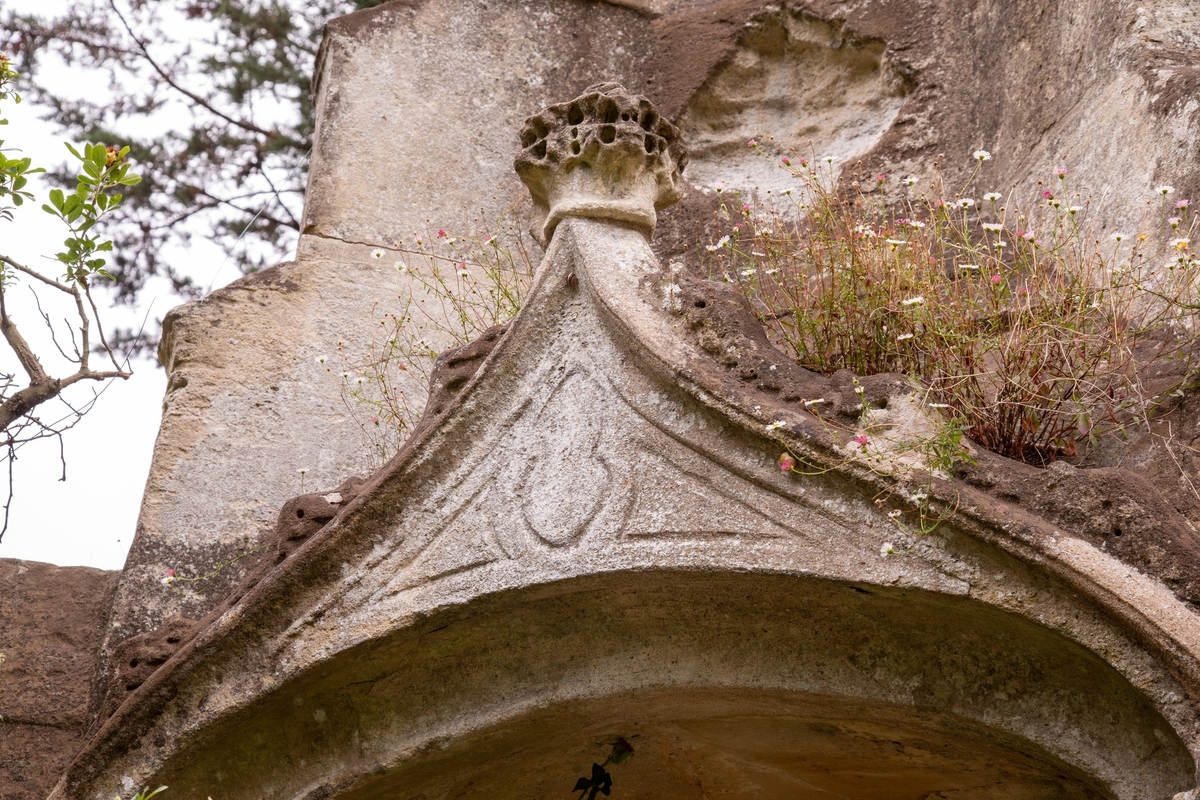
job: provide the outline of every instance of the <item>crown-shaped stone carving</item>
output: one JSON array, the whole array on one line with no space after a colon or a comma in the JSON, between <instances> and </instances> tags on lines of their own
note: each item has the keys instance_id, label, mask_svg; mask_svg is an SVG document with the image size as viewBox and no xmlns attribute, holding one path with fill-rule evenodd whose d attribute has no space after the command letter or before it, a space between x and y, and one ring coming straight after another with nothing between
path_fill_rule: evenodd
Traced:
<instances>
[{"instance_id":1,"label":"crown-shaped stone carving","mask_svg":"<svg viewBox=\"0 0 1200 800\"><path fill-rule=\"evenodd\" d=\"M617 83L603 83L590 86L583 94L570 102L553 105L527 119L521 133L521 149L513 166L534 197L534 215L529 232L545 247L559 222L569 215L631 222L651 234L656 224L656 213L683 197L682 173L688 157L679 139L679 129L661 116L647 98L632 94Z\"/></svg>"}]
</instances>

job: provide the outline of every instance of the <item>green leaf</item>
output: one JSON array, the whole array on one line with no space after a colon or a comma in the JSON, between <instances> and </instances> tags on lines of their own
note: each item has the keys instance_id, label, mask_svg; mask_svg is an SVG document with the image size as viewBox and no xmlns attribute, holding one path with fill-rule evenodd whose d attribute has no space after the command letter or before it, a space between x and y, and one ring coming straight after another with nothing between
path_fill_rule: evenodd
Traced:
<instances>
[{"instance_id":1,"label":"green leaf","mask_svg":"<svg viewBox=\"0 0 1200 800\"><path fill-rule=\"evenodd\" d=\"M81 161L85 158L69 143L64 143L67 148L71 153L74 157Z\"/></svg>"},{"instance_id":2,"label":"green leaf","mask_svg":"<svg viewBox=\"0 0 1200 800\"><path fill-rule=\"evenodd\" d=\"M55 208L60 210L63 208L64 198L64 192L60 189L56 188L51 190L49 197L51 203Z\"/></svg>"}]
</instances>

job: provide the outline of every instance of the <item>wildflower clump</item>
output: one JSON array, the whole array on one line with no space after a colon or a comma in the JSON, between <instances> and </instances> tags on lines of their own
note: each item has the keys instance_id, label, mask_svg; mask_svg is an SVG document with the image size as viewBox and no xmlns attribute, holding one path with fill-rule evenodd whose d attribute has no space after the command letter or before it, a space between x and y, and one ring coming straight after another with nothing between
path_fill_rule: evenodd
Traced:
<instances>
[{"instance_id":1,"label":"wildflower clump","mask_svg":"<svg viewBox=\"0 0 1200 800\"><path fill-rule=\"evenodd\" d=\"M430 372L439 353L433 342L464 344L475 339L490 328L507 322L518 312L533 278L534 260L521 233L527 226L513 208L491 223L488 234L456 236L439 227L434 235L414 233L405 240L390 243L387 250L403 256L393 264L399 279L398 304L393 311L379 315L379 338L364 351L339 353L344 368L339 374L343 401L359 423L360 431L380 463L393 456L423 411ZM664 299L671 307L678 303L676 286ZM383 259L385 249L372 250L372 259Z\"/></svg>"},{"instance_id":2,"label":"wildflower clump","mask_svg":"<svg viewBox=\"0 0 1200 800\"><path fill-rule=\"evenodd\" d=\"M1054 170L1054 191L1041 190L1025 208L981 181L992 154L982 149L970 154L975 168L964 186L948 192L940 176L931 182L930 194L917 194L915 178L898 181L899 197L888 197L886 180L836 175L831 166L813 166L801 159L783 167L796 179L796 188L772 199L742 197L728 188L720 197L732 230L700 252L711 275L738 284L774 341L804 366L829 375L844 368L861 375L900 371L925 386L925 403L986 449L1035 464L1072 454L1101 434L1145 418L1162 395L1152 396L1138 376L1148 359L1177 358L1180 383L1191 380L1200 306L1200 266L1190 249L1196 226L1185 201L1165 201L1173 187L1146 187L1146 197L1159 196L1161 218L1141 220L1145 233L1100 235L1088 226L1086 201L1073 202L1066 168Z\"/></svg>"}]
</instances>

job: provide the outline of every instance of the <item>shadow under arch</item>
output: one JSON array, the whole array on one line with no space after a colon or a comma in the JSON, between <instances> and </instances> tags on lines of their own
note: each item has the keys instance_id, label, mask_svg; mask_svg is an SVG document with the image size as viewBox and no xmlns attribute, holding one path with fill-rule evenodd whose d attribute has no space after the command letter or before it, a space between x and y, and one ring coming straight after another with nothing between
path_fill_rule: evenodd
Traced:
<instances>
[{"instance_id":1,"label":"shadow under arch","mask_svg":"<svg viewBox=\"0 0 1200 800\"><path fill-rule=\"evenodd\" d=\"M1167 798L1190 787L1195 765L1183 742L1144 695L1098 655L1035 622L964 597L790 575L646 570L610 572L491 594L433 613L397 634L347 650L179 749L155 777L176 798L421 798L567 798L576 779L607 754L606 739L630 737L636 752L627 764L612 768L615 798L777 797L926 799L947 798Z\"/></svg>"}]
</instances>

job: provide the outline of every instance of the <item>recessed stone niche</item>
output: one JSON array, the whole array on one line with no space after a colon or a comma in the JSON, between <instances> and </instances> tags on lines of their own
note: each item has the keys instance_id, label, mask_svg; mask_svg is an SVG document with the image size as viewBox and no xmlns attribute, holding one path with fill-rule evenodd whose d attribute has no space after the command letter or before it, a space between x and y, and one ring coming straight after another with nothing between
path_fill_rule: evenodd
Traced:
<instances>
[{"instance_id":1,"label":"recessed stone niche","mask_svg":"<svg viewBox=\"0 0 1200 800\"><path fill-rule=\"evenodd\" d=\"M691 156L688 183L702 190L721 180L732 189L783 191L798 184L773 158L766 158L747 145L755 138L770 152L793 152L795 157L834 157L834 173L872 149L893 123L905 101L909 83L888 60L885 42L877 39L854 40L837 25L791 10L767 13L751 21L733 53L718 66L684 109L678 121Z\"/></svg>"}]
</instances>

